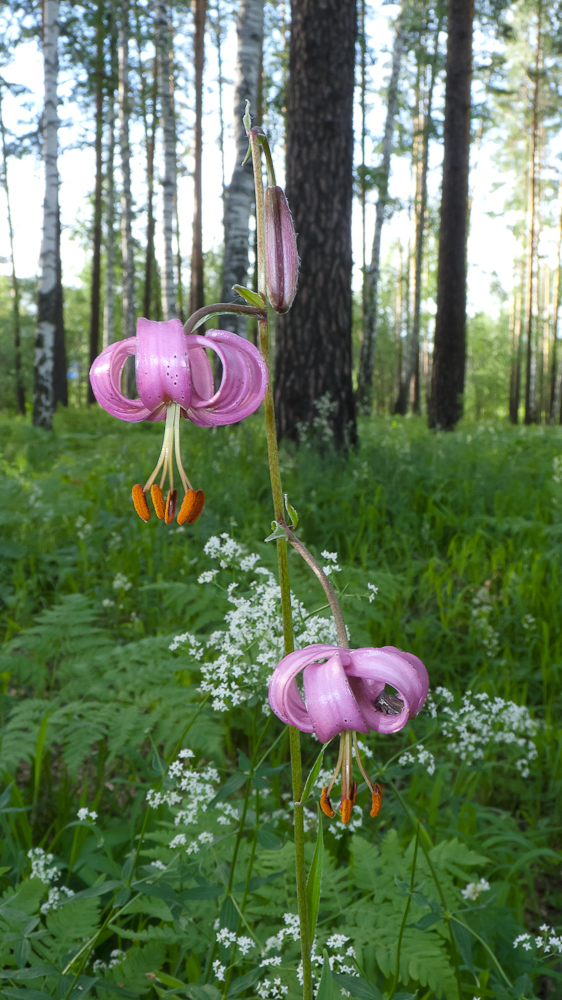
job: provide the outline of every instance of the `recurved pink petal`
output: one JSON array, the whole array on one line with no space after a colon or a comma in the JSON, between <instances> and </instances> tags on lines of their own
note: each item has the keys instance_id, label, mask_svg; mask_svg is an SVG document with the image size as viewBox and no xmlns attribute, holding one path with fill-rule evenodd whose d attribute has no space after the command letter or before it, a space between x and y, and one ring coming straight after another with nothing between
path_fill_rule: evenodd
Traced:
<instances>
[{"instance_id":1,"label":"recurved pink petal","mask_svg":"<svg viewBox=\"0 0 562 1000\"><path fill-rule=\"evenodd\" d=\"M127 358L136 352L136 338L129 338L112 344L103 351L94 362L90 371L90 380L96 400L103 408L113 416L126 421L137 422L147 419L152 419L151 410L139 399L132 400L123 395L121 391L121 374Z\"/></svg>"},{"instance_id":2,"label":"recurved pink petal","mask_svg":"<svg viewBox=\"0 0 562 1000\"><path fill-rule=\"evenodd\" d=\"M346 674L346 669L350 659L349 652L342 649L336 649L326 662L309 664L304 669L303 678L307 710L317 736L321 742L326 743L343 730L349 730L368 733L369 727L362 717Z\"/></svg>"},{"instance_id":3,"label":"recurved pink petal","mask_svg":"<svg viewBox=\"0 0 562 1000\"><path fill-rule=\"evenodd\" d=\"M419 700L410 705L410 719L416 716L425 702L429 689L429 679L427 669L421 660L414 654L407 651L403 651L393 646L379 647L384 651L391 651L405 659L416 671L421 683L421 694Z\"/></svg>"},{"instance_id":4,"label":"recurved pink petal","mask_svg":"<svg viewBox=\"0 0 562 1000\"><path fill-rule=\"evenodd\" d=\"M217 391L208 396L201 394L202 379L192 385L192 403L186 415L192 422L201 426L218 426L238 422L254 412L263 400L267 386L267 369L260 353L251 342L228 331L211 330L204 336L190 335L188 339L190 343L195 341L198 346L214 350L220 358L223 369L221 383Z\"/></svg>"},{"instance_id":5,"label":"recurved pink petal","mask_svg":"<svg viewBox=\"0 0 562 1000\"><path fill-rule=\"evenodd\" d=\"M284 657L276 667L270 679L269 686L269 699L272 710L281 720L287 724L295 726L304 732L313 732L313 726L297 686L295 678L302 669L316 659L321 659L332 654L338 647L322 644L312 644L302 650L296 651Z\"/></svg>"},{"instance_id":6,"label":"recurved pink petal","mask_svg":"<svg viewBox=\"0 0 562 1000\"><path fill-rule=\"evenodd\" d=\"M393 646L391 649L365 648L351 651L351 665L347 670L348 676L360 678L364 683L365 700L359 688L359 698L362 715L371 728L386 733L399 731L405 725L410 715L416 713L423 703L427 694L425 666L418 660L421 669L415 666ZM375 708L373 702L379 692L371 686L374 681L377 686L387 684L394 687L404 704L404 708L398 716L387 715Z\"/></svg>"},{"instance_id":7,"label":"recurved pink petal","mask_svg":"<svg viewBox=\"0 0 562 1000\"><path fill-rule=\"evenodd\" d=\"M140 317L137 322L136 377L140 397L144 405L152 412L160 406L174 401L179 403L183 409L187 410L191 404L192 395L190 369L188 354L188 339L184 332L182 324L179 318L157 323Z\"/></svg>"}]
</instances>

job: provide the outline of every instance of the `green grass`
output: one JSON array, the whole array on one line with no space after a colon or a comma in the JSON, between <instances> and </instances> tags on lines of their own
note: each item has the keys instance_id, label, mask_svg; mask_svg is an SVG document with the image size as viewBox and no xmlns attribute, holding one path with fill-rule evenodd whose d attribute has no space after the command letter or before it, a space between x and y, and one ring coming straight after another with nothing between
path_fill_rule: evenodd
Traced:
<instances>
[{"instance_id":1,"label":"green grass","mask_svg":"<svg viewBox=\"0 0 562 1000\"><path fill-rule=\"evenodd\" d=\"M209 537L226 532L274 570L275 548L263 542L272 521L265 442L260 415L235 428L182 428L182 453L191 482L208 494L202 519L185 529L137 519L130 500L131 486L147 479L159 453L161 426L123 424L97 411L58 413L53 434L38 431L22 420L0 418L0 610L5 642L0 659L2 738L0 765L9 792L0 802L4 903L0 923L6 939L0 963L9 970L7 996L103 994L107 989L214 1000L227 984L241 996L256 996L259 951L235 955L214 940L213 922L264 944L295 908L286 741L272 718L258 747L265 718L258 699L223 714L200 702L198 658L167 649L172 636L189 630L202 642L222 624L229 606L224 586L238 577L226 568L217 578L222 587L197 584L198 575L213 565L202 549ZM554 963L512 945L517 934L556 922L560 907L562 644L562 487L554 463L562 454L562 429L463 424L455 434L430 434L420 421L378 418L360 425L361 447L349 456L334 455L321 439L281 453L284 488L300 516L299 533L312 552L337 551L343 571L335 576L354 646L393 644L423 658L434 689L444 685L459 702L466 691L524 705L539 724L527 774L517 768L518 746L491 741L480 757L463 762L428 711L397 736L374 743L371 767L385 786L382 814L347 835L325 822L326 853L319 918L319 953L331 933L349 936L370 989L427 998L546 996L551 982L561 983ZM217 768L199 794L208 800L233 776L230 826L220 823L216 808L196 813L190 835L213 834L212 848L178 856L168 845L178 828L167 805L146 811L146 790L172 788L165 770L181 745L194 750L196 769ZM30 872L30 848L49 850L60 869L59 886L100 893L42 912L49 888ZM294 592L311 612L324 608L323 593L294 552L289 553ZM284 938L280 976L296 998L296 945ZM493 888L467 905L460 889L484 876ZM434 774L418 762L416 740L436 757ZM99 813L95 823L76 823L81 805ZM318 746L303 736L305 761L312 765ZM212 960L230 966L226 981L213 977ZM248 778L244 774L265 755L262 767L277 769ZM315 810L310 809L310 862L314 847ZM172 868L165 876L148 866L155 859ZM413 761L399 765L398 757L411 746ZM367 582L379 587L375 600L367 601ZM115 948L126 954L110 966ZM415 853L417 822L424 824Z\"/></svg>"}]
</instances>

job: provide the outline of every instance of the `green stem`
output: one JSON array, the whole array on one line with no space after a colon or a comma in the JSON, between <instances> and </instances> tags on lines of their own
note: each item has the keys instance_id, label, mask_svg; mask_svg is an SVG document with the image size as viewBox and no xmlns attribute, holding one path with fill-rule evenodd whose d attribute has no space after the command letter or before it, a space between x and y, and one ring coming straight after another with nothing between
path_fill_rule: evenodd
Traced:
<instances>
[{"instance_id":1,"label":"green stem","mask_svg":"<svg viewBox=\"0 0 562 1000\"><path fill-rule=\"evenodd\" d=\"M309 939L306 890L306 874L304 854L304 819L301 799L303 786L300 732L291 726L289 731L293 797L297 896L303 968L303 1000L312 1000L311 943ZM259 347L269 374L268 385L264 401L267 444L274 515L276 522L283 519L283 497L279 462L269 350L268 323L266 318L258 320ZM257 130L253 129L248 132L252 155L256 201L256 232L258 284L258 292L266 299L266 273L264 199L260 144ZM277 539L277 548L285 656L294 651L294 642L286 539Z\"/></svg>"},{"instance_id":2,"label":"green stem","mask_svg":"<svg viewBox=\"0 0 562 1000\"><path fill-rule=\"evenodd\" d=\"M184 332L189 335L199 326L204 319L208 319L215 315L232 314L236 314L247 315L255 317L263 316L265 311L265 304L263 310L253 306L236 303L215 303L201 308L192 314L184 325Z\"/></svg>"},{"instance_id":3,"label":"green stem","mask_svg":"<svg viewBox=\"0 0 562 1000\"><path fill-rule=\"evenodd\" d=\"M403 936L407 918L409 912L414 886L415 874L419 841L419 835L420 827L418 822L416 834L409 892L402 920L398 938L397 949L395 973L393 983L391 988L389 1000L391 1000L395 993L399 978L400 959Z\"/></svg>"}]
</instances>

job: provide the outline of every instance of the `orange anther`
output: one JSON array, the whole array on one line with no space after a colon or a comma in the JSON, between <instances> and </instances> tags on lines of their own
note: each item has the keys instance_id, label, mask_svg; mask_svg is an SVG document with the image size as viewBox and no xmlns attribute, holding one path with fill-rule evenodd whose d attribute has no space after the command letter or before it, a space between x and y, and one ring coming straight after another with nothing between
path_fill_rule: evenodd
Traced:
<instances>
[{"instance_id":1,"label":"orange anther","mask_svg":"<svg viewBox=\"0 0 562 1000\"><path fill-rule=\"evenodd\" d=\"M331 818L334 816L334 811L331 805L330 799L327 790L327 786L325 786L322 791L320 800L320 804L321 808L325 815Z\"/></svg>"},{"instance_id":2,"label":"orange anther","mask_svg":"<svg viewBox=\"0 0 562 1000\"><path fill-rule=\"evenodd\" d=\"M169 490L166 500L164 520L166 524L170 524L173 519L175 511L177 499L177 490Z\"/></svg>"},{"instance_id":3,"label":"orange anther","mask_svg":"<svg viewBox=\"0 0 562 1000\"><path fill-rule=\"evenodd\" d=\"M161 488L155 483L151 488L151 497L157 517L163 520L165 513L165 504L163 494Z\"/></svg>"},{"instance_id":4,"label":"orange anther","mask_svg":"<svg viewBox=\"0 0 562 1000\"><path fill-rule=\"evenodd\" d=\"M186 493L179 512L177 516L177 521L180 525L186 523L192 524L197 520L201 513L205 503L205 491L189 489Z\"/></svg>"},{"instance_id":5,"label":"orange anther","mask_svg":"<svg viewBox=\"0 0 562 1000\"><path fill-rule=\"evenodd\" d=\"M138 515L143 521L147 522L150 518L150 514L145 495L140 484L136 484L132 490L132 497L135 509Z\"/></svg>"},{"instance_id":6,"label":"orange anther","mask_svg":"<svg viewBox=\"0 0 562 1000\"><path fill-rule=\"evenodd\" d=\"M372 806L370 814L371 817L376 817L381 809L382 799L382 789L379 784L375 784L372 793Z\"/></svg>"},{"instance_id":7,"label":"orange anther","mask_svg":"<svg viewBox=\"0 0 562 1000\"><path fill-rule=\"evenodd\" d=\"M341 806L341 818L343 823L346 824L348 823L351 817L353 805L353 802L351 798L347 798L342 801Z\"/></svg>"}]
</instances>

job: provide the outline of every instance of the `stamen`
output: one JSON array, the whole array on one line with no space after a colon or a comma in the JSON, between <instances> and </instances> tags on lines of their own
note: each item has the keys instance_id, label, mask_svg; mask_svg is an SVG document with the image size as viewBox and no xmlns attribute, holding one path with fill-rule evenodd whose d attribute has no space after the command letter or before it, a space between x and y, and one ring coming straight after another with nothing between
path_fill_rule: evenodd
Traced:
<instances>
[{"instance_id":1,"label":"stamen","mask_svg":"<svg viewBox=\"0 0 562 1000\"><path fill-rule=\"evenodd\" d=\"M332 807L328 793L328 789L326 785L322 791L320 801L320 806L325 815L331 818L335 815L334 811Z\"/></svg>"},{"instance_id":2,"label":"stamen","mask_svg":"<svg viewBox=\"0 0 562 1000\"><path fill-rule=\"evenodd\" d=\"M178 404L174 417L174 431L175 453L176 463L184 491L185 492L192 488L191 484L184 470L181 458L180 445L180 422L181 410Z\"/></svg>"},{"instance_id":3,"label":"stamen","mask_svg":"<svg viewBox=\"0 0 562 1000\"><path fill-rule=\"evenodd\" d=\"M352 800L349 798L345 798L341 804L341 819L344 824L349 823L351 816L353 804Z\"/></svg>"},{"instance_id":4,"label":"stamen","mask_svg":"<svg viewBox=\"0 0 562 1000\"><path fill-rule=\"evenodd\" d=\"M194 523L200 515L205 503L205 493L201 490L195 491L192 487L186 493L179 512L177 516L177 522L181 525L186 522L190 524Z\"/></svg>"},{"instance_id":5,"label":"stamen","mask_svg":"<svg viewBox=\"0 0 562 1000\"><path fill-rule=\"evenodd\" d=\"M370 814L373 818L377 816L381 808L382 800L382 789L379 784L375 784L372 793L372 806Z\"/></svg>"},{"instance_id":6,"label":"stamen","mask_svg":"<svg viewBox=\"0 0 562 1000\"><path fill-rule=\"evenodd\" d=\"M167 496L164 519L166 524L170 524L173 519L176 507L177 499L177 490L173 489L170 489Z\"/></svg>"},{"instance_id":7,"label":"stamen","mask_svg":"<svg viewBox=\"0 0 562 1000\"><path fill-rule=\"evenodd\" d=\"M135 509L139 517L146 522L150 519L150 513L144 492L140 484L136 484L132 490L132 497Z\"/></svg>"},{"instance_id":8,"label":"stamen","mask_svg":"<svg viewBox=\"0 0 562 1000\"><path fill-rule=\"evenodd\" d=\"M151 488L151 497L157 517L160 519L164 519L165 509L165 504L163 494L161 488L157 484L153 484Z\"/></svg>"},{"instance_id":9,"label":"stamen","mask_svg":"<svg viewBox=\"0 0 562 1000\"><path fill-rule=\"evenodd\" d=\"M355 731L353 734L353 740L355 752L356 759L361 773L370 791L373 792L374 787L373 783L366 772L364 767L359 748L358 743L357 734Z\"/></svg>"}]
</instances>

